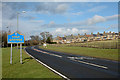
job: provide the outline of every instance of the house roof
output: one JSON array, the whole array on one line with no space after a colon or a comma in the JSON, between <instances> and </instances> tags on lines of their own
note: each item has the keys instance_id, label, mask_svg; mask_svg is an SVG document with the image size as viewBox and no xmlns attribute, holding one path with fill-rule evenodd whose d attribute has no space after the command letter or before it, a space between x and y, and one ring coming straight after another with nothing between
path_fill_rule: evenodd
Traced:
<instances>
[{"instance_id":1,"label":"house roof","mask_svg":"<svg viewBox=\"0 0 120 80\"><path fill-rule=\"evenodd\" d=\"M59 37L59 40L62 40L62 37Z\"/></svg>"},{"instance_id":2,"label":"house roof","mask_svg":"<svg viewBox=\"0 0 120 80\"><path fill-rule=\"evenodd\" d=\"M67 38L65 39L74 39L74 37L70 35L65 37Z\"/></svg>"},{"instance_id":3,"label":"house roof","mask_svg":"<svg viewBox=\"0 0 120 80\"><path fill-rule=\"evenodd\" d=\"M100 36L103 36L103 34L100 34Z\"/></svg>"},{"instance_id":4,"label":"house roof","mask_svg":"<svg viewBox=\"0 0 120 80\"><path fill-rule=\"evenodd\" d=\"M75 36L73 35L69 35L65 37L55 37L54 40L64 40L68 39L69 40L74 39L81 38L94 37L98 37L102 36L106 37L106 35L119 35L119 33L100 33L98 34L85 35L79 35Z\"/></svg>"},{"instance_id":5,"label":"house roof","mask_svg":"<svg viewBox=\"0 0 120 80\"><path fill-rule=\"evenodd\" d=\"M57 36L56 38L55 36L54 40L58 40Z\"/></svg>"},{"instance_id":6,"label":"house roof","mask_svg":"<svg viewBox=\"0 0 120 80\"><path fill-rule=\"evenodd\" d=\"M92 35L95 37L98 35L94 34Z\"/></svg>"},{"instance_id":7,"label":"house roof","mask_svg":"<svg viewBox=\"0 0 120 80\"><path fill-rule=\"evenodd\" d=\"M66 40L66 37L62 37L63 40Z\"/></svg>"},{"instance_id":8,"label":"house roof","mask_svg":"<svg viewBox=\"0 0 120 80\"><path fill-rule=\"evenodd\" d=\"M91 35L86 35L86 37L91 37Z\"/></svg>"},{"instance_id":9,"label":"house roof","mask_svg":"<svg viewBox=\"0 0 120 80\"><path fill-rule=\"evenodd\" d=\"M105 33L108 35L112 35L112 33Z\"/></svg>"},{"instance_id":10,"label":"house roof","mask_svg":"<svg viewBox=\"0 0 120 80\"><path fill-rule=\"evenodd\" d=\"M120 33L115 33L115 35L118 35Z\"/></svg>"}]
</instances>

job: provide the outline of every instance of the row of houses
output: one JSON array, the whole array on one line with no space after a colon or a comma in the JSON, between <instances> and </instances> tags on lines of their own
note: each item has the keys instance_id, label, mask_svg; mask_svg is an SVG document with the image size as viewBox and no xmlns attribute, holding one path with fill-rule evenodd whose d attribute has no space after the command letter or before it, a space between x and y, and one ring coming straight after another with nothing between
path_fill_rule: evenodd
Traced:
<instances>
[{"instance_id":1,"label":"row of houses","mask_svg":"<svg viewBox=\"0 0 120 80\"><path fill-rule=\"evenodd\" d=\"M79 35L81 34L76 35L76 36L72 34L67 36L66 35L63 37L58 36L53 39L53 42L62 43L75 43L89 41L98 41L107 40L111 40L120 38L120 36L119 38L120 32L118 33L113 32L113 34L111 31L107 33L104 31L103 33L99 33L99 32L96 34L91 33L90 35L89 35L85 33L84 35Z\"/></svg>"}]
</instances>

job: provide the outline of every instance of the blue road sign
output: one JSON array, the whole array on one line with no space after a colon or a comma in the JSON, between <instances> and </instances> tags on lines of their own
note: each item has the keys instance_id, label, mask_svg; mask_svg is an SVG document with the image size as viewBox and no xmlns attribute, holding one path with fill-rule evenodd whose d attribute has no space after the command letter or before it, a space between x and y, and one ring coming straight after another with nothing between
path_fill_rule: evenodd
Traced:
<instances>
[{"instance_id":1,"label":"blue road sign","mask_svg":"<svg viewBox=\"0 0 120 80\"><path fill-rule=\"evenodd\" d=\"M8 43L24 43L25 37L24 39L24 35L17 33L19 32L15 32L9 35L8 36Z\"/></svg>"}]
</instances>

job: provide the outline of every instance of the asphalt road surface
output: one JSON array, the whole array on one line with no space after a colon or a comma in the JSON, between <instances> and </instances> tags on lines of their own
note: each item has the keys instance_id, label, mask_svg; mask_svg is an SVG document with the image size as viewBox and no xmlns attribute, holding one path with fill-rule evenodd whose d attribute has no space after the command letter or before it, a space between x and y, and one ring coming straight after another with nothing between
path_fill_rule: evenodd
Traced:
<instances>
[{"instance_id":1,"label":"asphalt road surface","mask_svg":"<svg viewBox=\"0 0 120 80\"><path fill-rule=\"evenodd\" d=\"M54 70L63 75L60 75L65 78L66 77L68 78L66 79L79 78L117 78L119 77L118 66L119 63L117 61L113 61L102 59L95 58L89 57L81 56L70 54L63 53L59 52L52 51L40 49L38 46L33 46L35 47L29 47L25 48L26 52L33 57L38 60L42 62Z\"/></svg>"}]
</instances>

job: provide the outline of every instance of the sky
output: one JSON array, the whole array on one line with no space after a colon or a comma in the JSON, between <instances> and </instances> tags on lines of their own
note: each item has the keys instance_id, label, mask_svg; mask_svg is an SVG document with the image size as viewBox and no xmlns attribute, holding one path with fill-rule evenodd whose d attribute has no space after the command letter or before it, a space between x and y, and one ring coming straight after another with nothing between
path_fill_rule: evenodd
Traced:
<instances>
[{"instance_id":1,"label":"sky","mask_svg":"<svg viewBox=\"0 0 120 80\"><path fill-rule=\"evenodd\" d=\"M69 35L73 34L74 35L87 33L88 34L92 33L90 32L96 33L98 32L103 33L104 31L109 32L107 31L118 32L118 2L3 2L2 5L2 29L7 31L10 30L12 31L10 32L15 32L17 29L17 12L19 12L19 26L18 28L21 33L25 35L26 39L26 40L30 38L29 36L32 35L40 35L40 33L46 31L50 32L53 36L53 37L60 36ZM24 11L25 11L25 13L21 13Z\"/></svg>"}]
</instances>

